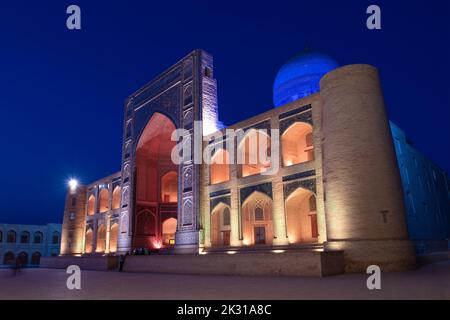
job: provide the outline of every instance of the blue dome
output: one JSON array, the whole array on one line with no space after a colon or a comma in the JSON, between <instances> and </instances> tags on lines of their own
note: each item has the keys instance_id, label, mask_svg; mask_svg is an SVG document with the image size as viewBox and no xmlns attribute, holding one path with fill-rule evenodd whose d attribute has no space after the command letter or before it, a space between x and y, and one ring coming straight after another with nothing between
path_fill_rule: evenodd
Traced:
<instances>
[{"instance_id":1,"label":"blue dome","mask_svg":"<svg viewBox=\"0 0 450 320\"><path fill-rule=\"evenodd\" d=\"M274 82L273 95L274 105L277 107L296 100L303 98L319 91L320 89L319 84L320 80L325 74L339 66L336 61L325 55L317 53L305 53L294 57L284 64L279 71Z\"/></svg>"}]
</instances>

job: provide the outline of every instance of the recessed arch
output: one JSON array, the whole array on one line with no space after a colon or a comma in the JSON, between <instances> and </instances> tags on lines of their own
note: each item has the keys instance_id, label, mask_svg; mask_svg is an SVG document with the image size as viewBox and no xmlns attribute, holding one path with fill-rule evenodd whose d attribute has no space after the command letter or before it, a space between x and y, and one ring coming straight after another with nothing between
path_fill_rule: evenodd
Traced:
<instances>
[{"instance_id":1,"label":"recessed arch","mask_svg":"<svg viewBox=\"0 0 450 320\"><path fill-rule=\"evenodd\" d=\"M37 251L33 253L31 257L31 264L34 265L39 265L40 263L41 253L38 251Z\"/></svg>"},{"instance_id":2,"label":"recessed arch","mask_svg":"<svg viewBox=\"0 0 450 320\"><path fill-rule=\"evenodd\" d=\"M175 235L177 227L177 219L172 217L163 221L162 226L162 232L163 244L167 246L170 246L175 244Z\"/></svg>"},{"instance_id":3,"label":"recessed arch","mask_svg":"<svg viewBox=\"0 0 450 320\"><path fill-rule=\"evenodd\" d=\"M115 210L120 208L120 198L121 188L120 186L116 186L113 191L112 196L112 210Z\"/></svg>"},{"instance_id":4,"label":"recessed arch","mask_svg":"<svg viewBox=\"0 0 450 320\"><path fill-rule=\"evenodd\" d=\"M273 241L273 223L272 200L269 196L259 191L255 191L246 198L242 205L241 214L243 233L243 241L244 245L258 245L262 244L271 245Z\"/></svg>"},{"instance_id":5,"label":"recessed arch","mask_svg":"<svg viewBox=\"0 0 450 320\"><path fill-rule=\"evenodd\" d=\"M28 263L28 254L25 252L23 251L19 253L17 257L18 263L18 264L22 266L26 266Z\"/></svg>"},{"instance_id":6,"label":"recessed arch","mask_svg":"<svg viewBox=\"0 0 450 320\"><path fill-rule=\"evenodd\" d=\"M15 262L15 256L13 252L9 251L4 254L3 260L3 264L8 265L13 265Z\"/></svg>"},{"instance_id":7,"label":"recessed arch","mask_svg":"<svg viewBox=\"0 0 450 320\"><path fill-rule=\"evenodd\" d=\"M52 235L52 244L57 245L55 244L59 244L60 240L60 233L58 231L54 231Z\"/></svg>"},{"instance_id":8,"label":"recessed arch","mask_svg":"<svg viewBox=\"0 0 450 320\"><path fill-rule=\"evenodd\" d=\"M98 228L97 233L97 239L96 248L96 252L105 252L106 248L106 226L105 224L101 224Z\"/></svg>"},{"instance_id":9,"label":"recessed arch","mask_svg":"<svg viewBox=\"0 0 450 320\"><path fill-rule=\"evenodd\" d=\"M87 214L90 215L94 215L95 213L95 204L96 200L95 196L91 194L88 199Z\"/></svg>"},{"instance_id":10,"label":"recessed arch","mask_svg":"<svg viewBox=\"0 0 450 320\"><path fill-rule=\"evenodd\" d=\"M111 227L110 231L109 244L109 252L114 253L117 251L118 230L118 223L114 223Z\"/></svg>"},{"instance_id":11,"label":"recessed arch","mask_svg":"<svg viewBox=\"0 0 450 320\"><path fill-rule=\"evenodd\" d=\"M34 233L33 239L33 243L35 244L39 244L43 243L44 237L42 232L38 231Z\"/></svg>"},{"instance_id":12,"label":"recessed arch","mask_svg":"<svg viewBox=\"0 0 450 320\"><path fill-rule=\"evenodd\" d=\"M316 197L314 193L309 190L300 187L295 190L285 201L286 222L288 239L291 244L310 242L317 242L318 238L317 213Z\"/></svg>"},{"instance_id":13,"label":"recessed arch","mask_svg":"<svg viewBox=\"0 0 450 320\"><path fill-rule=\"evenodd\" d=\"M305 162L314 160L314 149L312 135L313 129L311 125L307 123L303 122L295 122L285 130L281 137L281 147L283 163L284 166L289 166Z\"/></svg>"},{"instance_id":14,"label":"recessed arch","mask_svg":"<svg viewBox=\"0 0 450 320\"><path fill-rule=\"evenodd\" d=\"M92 229L89 228L86 232L85 235L85 253L89 254L93 252L93 233Z\"/></svg>"},{"instance_id":15,"label":"recessed arch","mask_svg":"<svg viewBox=\"0 0 450 320\"><path fill-rule=\"evenodd\" d=\"M178 175L176 171L170 171L163 175L161 179L161 201L167 203L171 202L173 203L177 202L178 194Z\"/></svg>"},{"instance_id":16,"label":"recessed arch","mask_svg":"<svg viewBox=\"0 0 450 320\"><path fill-rule=\"evenodd\" d=\"M30 232L26 231L23 231L20 236L20 243L22 244L26 244L30 242Z\"/></svg>"},{"instance_id":17,"label":"recessed arch","mask_svg":"<svg viewBox=\"0 0 450 320\"><path fill-rule=\"evenodd\" d=\"M137 235L144 236L152 236L156 235L157 228L156 223L156 217L154 213L152 211L148 210L142 210L144 211L139 212L137 216Z\"/></svg>"},{"instance_id":18,"label":"recessed arch","mask_svg":"<svg viewBox=\"0 0 450 320\"><path fill-rule=\"evenodd\" d=\"M230 207L222 202L220 202L215 206L211 212L211 225L210 227L211 245L213 247L230 246L231 230L231 217Z\"/></svg>"},{"instance_id":19,"label":"recessed arch","mask_svg":"<svg viewBox=\"0 0 450 320\"><path fill-rule=\"evenodd\" d=\"M177 217L177 208L179 184L180 178L178 174L179 170L179 166L172 161L172 151L176 145L176 141L172 141L171 137L176 128L175 122L169 116L159 112L155 112L149 119L146 125L140 134L139 139L136 144L135 155L135 183L134 194L129 196L135 201L136 214L132 217L135 231L133 237L132 247L160 248L163 241L162 226L164 220L169 217ZM182 181L189 182L188 176Z\"/></svg>"},{"instance_id":20,"label":"recessed arch","mask_svg":"<svg viewBox=\"0 0 450 320\"><path fill-rule=\"evenodd\" d=\"M15 243L16 241L16 232L13 230L9 230L7 233L7 243Z\"/></svg>"},{"instance_id":21,"label":"recessed arch","mask_svg":"<svg viewBox=\"0 0 450 320\"><path fill-rule=\"evenodd\" d=\"M230 180L230 174L229 163L230 165L229 152L224 149L219 149L213 156L211 159L210 170L210 178L211 184L216 184L228 181Z\"/></svg>"},{"instance_id":22,"label":"recessed arch","mask_svg":"<svg viewBox=\"0 0 450 320\"><path fill-rule=\"evenodd\" d=\"M106 188L102 188L99 193L99 212L102 213L107 212L109 209L109 190Z\"/></svg>"},{"instance_id":23,"label":"recessed arch","mask_svg":"<svg viewBox=\"0 0 450 320\"><path fill-rule=\"evenodd\" d=\"M241 164L241 176L244 177L259 174L270 169L271 141L270 136L263 130L249 129L238 143L238 164Z\"/></svg>"}]
</instances>

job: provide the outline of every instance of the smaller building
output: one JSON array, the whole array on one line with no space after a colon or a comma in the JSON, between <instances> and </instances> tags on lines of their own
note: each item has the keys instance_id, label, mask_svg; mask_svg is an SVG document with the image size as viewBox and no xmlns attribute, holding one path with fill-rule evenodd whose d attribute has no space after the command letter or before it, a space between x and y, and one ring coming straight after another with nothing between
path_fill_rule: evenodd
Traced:
<instances>
[{"instance_id":1,"label":"smaller building","mask_svg":"<svg viewBox=\"0 0 450 320\"><path fill-rule=\"evenodd\" d=\"M39 265L41 256L55 256L59 255L61 238L61 231L62 225L51 223L44 225L31 225L9 224L0 224L0 265L5 266L15 264L17 258L22 265L31 266L35 266Z\"/></svg>"},{"instance_id":2,"label":"smaller building","mask_svg":"<svg viewBox=\"0 0 450 320\"><path fill-rule=\"evenodd\" d=\"M444 251L448 249L450 236L450 184L448 176L446 172L435 164L415 148L401 129L390 121L390 125L397 157L403 188L406 215L409 237L414 243L417 254L425 254L438 251Z\"/></svg>"}]
</instances>

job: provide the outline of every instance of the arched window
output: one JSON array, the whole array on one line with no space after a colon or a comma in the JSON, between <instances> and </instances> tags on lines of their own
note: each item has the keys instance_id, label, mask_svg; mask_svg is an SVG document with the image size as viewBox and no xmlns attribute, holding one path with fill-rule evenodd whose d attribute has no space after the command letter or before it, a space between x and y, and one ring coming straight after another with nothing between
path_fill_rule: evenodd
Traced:
<instances>
[{"instance_id":1,"label":"arched window","mask_svg":"<svg viewBox=\"0 0 450 320\"><path fill-rule=\"evenodd\" d=\"M309 161L314 160L313 138L312 133L312 127L310 124L301 122L296 122L288 128L281 136L281 141L283 164L285 166L289 166Z\"/></svg>"},{"instance_id":2,"label":"arched window","mask_svg":"<svg viewBox=\"0 0 450 320\"><path fill-rule=\"evenodd\" d=\"M99 212L102 213L107 212L109 209L109 190L106 188L102 188L99 194Z\"/></svg>"},{"instance_id":3,"label":"arched window","mask_svg":"<svg viewBox=\"0 0 450 320\"><path fill-rule=\"evenodd\" d=\"M54 233L53 231L52 240L52 244L59 244L60 235L59 232L55 231Z\"/></svg>"},{"instance_id":4,"label":"arched window","mask_svg":"<svg viewBox=\"0 0 450 320\"><path fill-rule=\"evenodd\" d=\"M113 191L112 200L112 210L114 210L119 209L120 205L120 193L121 189L120 186L116 186Z\"/></svg>"},{"instance_id":5,"label":"arched window","mask_svg":"<svg viewBox=\"0 0 450 320\"><path fill-rule=\"evenodd\" d=\"M13 265L15 262L15 256L13 252L8 252L4 254L3 260L3 264L8 265Z\"/></svg>"},{"instance_id":6,"label":"arched window","mask_svg":"<svg viewBox=\"0 0 450 320\"><path fill-rule=\"evenodd\" d=\"M177 202L178 186L178 176L176 172L172 171L167 173L161 178L161 197L163 202Z\"/></svg>"},{"instance_id":7,"label":"arched window","mask_svg":"<svg viewBox=\"0 0 450 320\"><path fill-rule=\"evenodd\" d=\"M263 221L264 219L264 212L262 208L258 207L256 207L254 213L255 217L255 221Z\"/></svg>"},{"instance_id":8,"label":"arched window","mask_svg":"<svg viewBox=\"0 0 450 320\"><path fill-rule=\"evenodd\" d=\"M20 243L21 243L25 244L30 242L30 233L26 231L25 231L21 233Z\"/></svg>"},{"instance_id":9,"label":"arched window","mask_svg":"<svg viewBox=\"0 0 450 320\"><path fill-rule=\"evenodd\" d=\"M32 241L36 244L39 244L43 242L43 234L40 232L35 232L34 235L34 241Z\"/></svg>"},{"instance_id":10,"label":"arched window","mask_svg":"<svg viewBox=\"0 0 450 320\"><path fill-rule=\"evenodd\" d=\"M309 198L309 210L310 212L315 211L316 211L316 199L315 195L311 195Z\"/></svg>"},{"instance_id":11,"label":"arched window","mask_svg":"<svg viewBox=\"0 0 450 320\"><path fill-rule=\"evenodd\" d=\"M88 204L87 211L88 215L94 215L95 213L95 197L94 195L90 195L88 199Z\"/></svg>"},{"instance_id":12,"label":"arched window","mask_svg":"<svg viewBox=\"0 0 450 320\"><path fill-rule=\"evenodd\" d=\"M32 255L31 260L31 264L34 265L39 265L40 263L41 253L39 252L34 252Z\"/></svg>"},{"instance_id":13,"label":"arched window","mask_svg":"<svg viewBox=\"0 0 450 320\"><path fill-rule=\"evenodd\" d=\"M229 163L230 164L228 151L223 149L218 150L211 159L210 172L210 176L211 184L216 184L224 182L230 180Z\"/></svg>"},{"instance_id":14,"label":"arched window","mask_svg":"<svg viewBox=\"0 0 450 320\"><path fill-rule=\"evenodd\" d=\"M7 242L10 243L15 243L16 241L16 232L12 230L9 230L7 234Z\"/></svg>"},{"instance_id":15,"label":"arched window","mask_svg":"<svg viewBox=\"0 0 450 320\"><path fill-rule=\"evenodd\" d=\"M224 211L223 209L223 225L225 226L229 226L230 224L230 211L228 207L225 207Z\"/></svg>"}]
</instances>

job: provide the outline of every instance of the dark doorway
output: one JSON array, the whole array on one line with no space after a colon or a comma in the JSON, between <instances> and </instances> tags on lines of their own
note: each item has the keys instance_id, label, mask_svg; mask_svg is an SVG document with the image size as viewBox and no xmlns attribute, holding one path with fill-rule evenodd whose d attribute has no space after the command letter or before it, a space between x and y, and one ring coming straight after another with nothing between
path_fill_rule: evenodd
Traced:
<instances>
[{"instance_id":1,"label":"dark doorway","mask_svg":"<svg viewBox=\"0 0 450 320\"><path fill-rule=\"evenodd\" d=\"M230 246L230 231L223 231L223 245L226 246Z\"/></svg>"},{"instance_id":2,"label":"dark doorway","mask_svg":"<svg viewBox=\"0 0 450 320\"><path fill-rule=\"evenodd\" d=\"M259 226L254 228L255 232L255 244L265 244L266 242L266 238L265 227L263 226Z\"/></svg>"}]
</instances>

